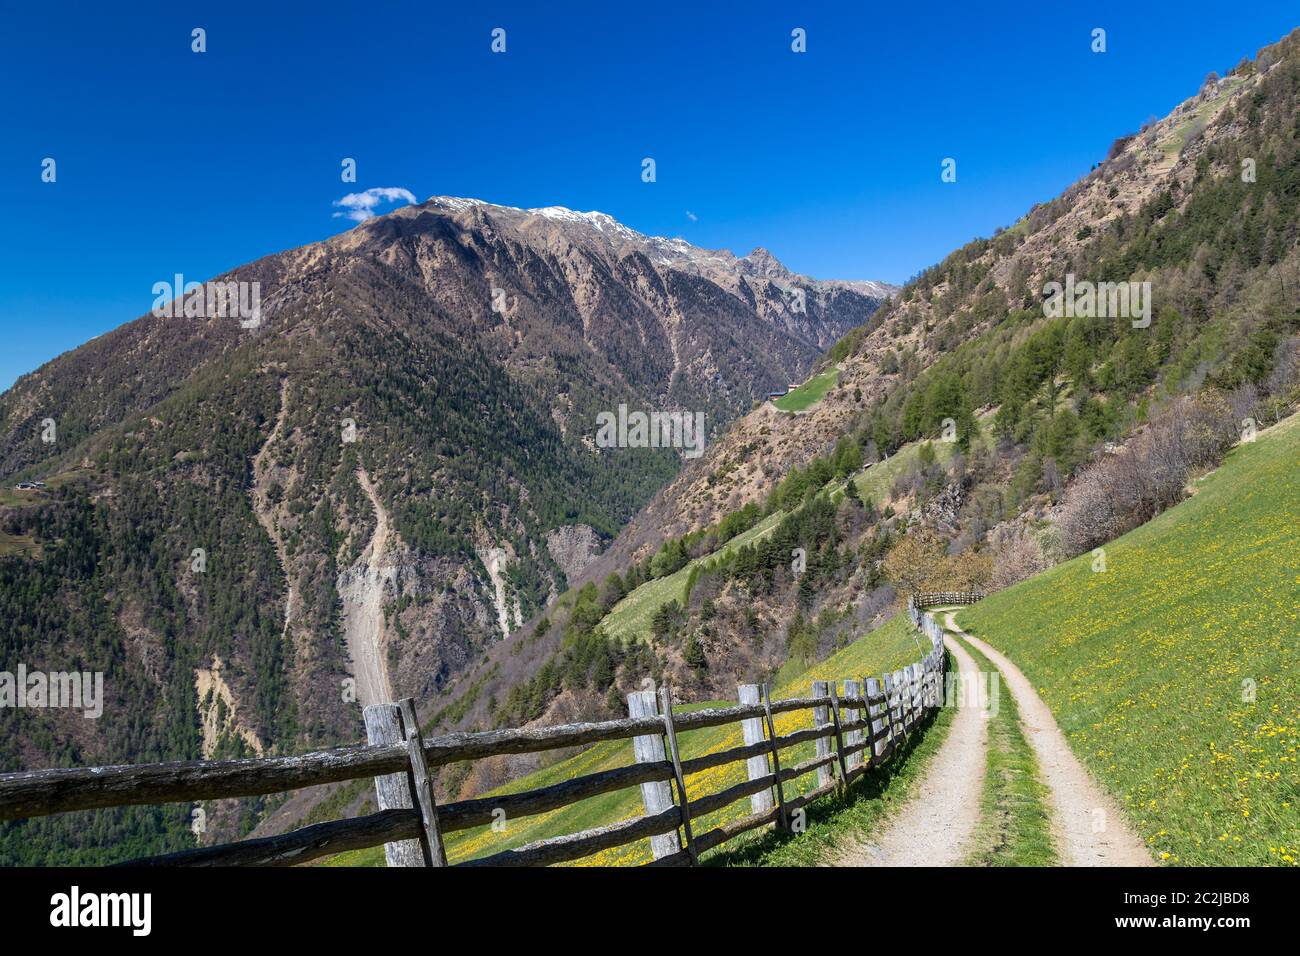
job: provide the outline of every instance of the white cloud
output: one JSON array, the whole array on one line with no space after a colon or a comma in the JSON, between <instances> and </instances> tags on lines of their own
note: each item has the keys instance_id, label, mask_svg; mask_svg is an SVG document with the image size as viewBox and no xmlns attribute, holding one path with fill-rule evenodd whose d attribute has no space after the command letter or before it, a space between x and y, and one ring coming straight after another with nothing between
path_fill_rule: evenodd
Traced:
<instances>
[{"instance_id":1,"label":"white cloud","mask_svg":"<svg viewBox=\"0 0 1300 956\"><path fill-rule=\"evenodd\" d=\"M358 193L350 193L332 203L336 207L341 207L343 211L333 213L333 218L345 217L358 222L362 222L376 215L375 208L384 203L394 203L401 199L410 204L416 203L416 197L407 189L396 187L374 187Z\"/></svg>"},{"instance_id":2,"label":"white cloud","mask_svg":"<svg viewBox=\"0 0 1300 956\"><path fill-rule=\"evenodd\" d=\"M695 222L699 220L696 214L689 210L687 210L686 215L690 221Z\"/></svg>"}]
</instances>

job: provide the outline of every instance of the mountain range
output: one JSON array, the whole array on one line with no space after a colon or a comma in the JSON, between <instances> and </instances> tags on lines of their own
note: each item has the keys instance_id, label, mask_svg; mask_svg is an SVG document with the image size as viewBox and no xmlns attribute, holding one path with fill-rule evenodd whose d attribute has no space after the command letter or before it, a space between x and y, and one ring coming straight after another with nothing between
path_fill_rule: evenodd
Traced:
<instances>
[{"instance_id":1,"label":"mountain range","mask_svg":"<svg viewBox=\"0 0 1300 956\"><path fill-rule=\"evenodd\" d=\"M1228 444L1300 402L1300 44L1295 33L1222 76L1213 74L1174 111L1099 149L1097 164L1071 187L989 237L972 241L922 272L870 318L832 346L813 369L824 390L793 405L767 402L744 415L661 488L557 601L450 685L428 714L436 730L608 717L622 712L622 696L646 678L675 687L685 700L733 699L736 684L776 679L789 666L816 661L885 620L907 591L1002 588L1109 541L1181 499L1193 475L1213 466ZM450 795L481 794L530 769L516 760L441 781ZM1054 296L1057 288L1120 288L1120 294L1064 310Z\"/></svg>"},{"instance_id":2,"label":"mountain range","mask_svg":"<svg viewBox=\"0 0 1300 956\"><path fill-rule=\"evenodd\" d=\"M600 448L594 440L600 412L628 408L702 415L710 441L771 390L800 380L828 346L870 317L894 288L883 283L820 281L794 274L762 248L744 257L638 233L604 214L553 207L529 210L437 196L373 219L323 242L266 257L215 279L20 378L0 399L0 553L4 659L34 670L98 670L106 675L105 717L89 723L55 711L1 711L3 769L294 751L361 737L360 705L411 694L425 701L566 588L683 461L681 448ZM108 827L121 851L162 849L186 841L184 814L121 811L66 828L50 842L99 847ZM212 310L213 290L229 288L258 303L255 317ZM265 809L253 801L217 827L248 830Z\"/></svg>"},{"instance_id":3,"label":"mountain range","mask_svg":"<svg viewBox=\"0 0 1300 956\"><path fill-rule=\"evenodd\" d=\"M1300 397L1300 35L1293 34L1203 86L1168 115L1114 141L1075 184L991 236L967 243L899 289L881 283L815 280L793 273L762 248L744 257L641 234L600 213L516 208L442 196L367 221L340 236L239 267L219 281L259 284L257 319L142 317L34 371L0 398L0 608L4 657L33 669L103 671L106 697L100 720L62 713L0 710L0 769L288 752L361 737L360 704L411 695L430 733L613 716L646 678L702 701L821 658L881 623L913 588L999 589L1105 543L1183 498L1193 471L1210 469L1247 423L1276 419ZM184 806L31 821L0 827L0 857L69 861L125 858L192 843ZM360 809L371 799L368 784L211 807L208 838L275 830ZM697 459L677 448L605 447L596 441L597 417L620 407L704 415L707 446ZM537 766L505 758L440 771L438 796L477 796ZM1150 311L1054 309L1048 290L1132 283Z\"/></svg>"}]
</instances>

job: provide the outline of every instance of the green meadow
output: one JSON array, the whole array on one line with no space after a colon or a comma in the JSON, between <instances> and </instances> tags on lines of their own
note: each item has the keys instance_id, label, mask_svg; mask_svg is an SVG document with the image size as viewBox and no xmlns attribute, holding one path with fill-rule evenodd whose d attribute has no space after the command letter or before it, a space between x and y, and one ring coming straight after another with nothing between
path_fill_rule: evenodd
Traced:
<instances>
[{"instance_id":1,"label":"green meadow","mask_svg":"<svg viewBox=\"0 0 1300 956\"><path fill-rule=\"evenodd\" d=\"M1295 865L1300 858L1300 516L1300 416L1293 417L1232 450L1222 466L1193 484L1194 496L1106 546L1102 555L1085 554L959 612L957 624L1006 653L1026 674L1055 715L1076 753L1116 798L1157 859L1172 865Z\"/></svg>"},{"instance_id":2,"label":"green meadow","mask_svg":"<svg viewBox=\"0 0 1300 956\"><path fill-rule=\"evenodd\" d=\"M453 863L541 840L635 817L643 811L638 787L590 798L558 810L508 821L504 832L494 832L489 825L447 835L448 860ZM773 690L774 699L810 695L812 681L878 676L918 660L927 642L911 626L902 613ZM625 766L633 762L631 741L612 741L591 746L580 753L514 781L493 793L513 793L561 782L588 773ZM684 732L678 736L683 760L743 744L740 724ZM746 780L744 761L688 776L687 793L694 799ZM633 865L650 861L648 839L579 860L578 865ZM746 797L718 813L692 822L697 833L722 823L749 814L751 802ZM383 865L382 847L340 854L328 860L329 865ZM811 725L808 712L775 715L777 734L785 734ZM783 767L814 756L814 743L808 742L782 751ZM816 786L815 772L785 784L786 795L807 792ZM839 802L832 794L810 808L809 817L815 823L827 815L826 807ZM708 706L724 706L728 701L710 701L679 708L683 711ZM810 847L816 844L821 828L811 827ZM729 843L713 852L724 863ZM882 782L867 783L867 790L883 787ZM752 837L741 846L756 842Z\"/></svg>"},{"instance_id":3,"label":"green meadow","mask_svg":"<svg viewBox=\"0 0 1300 956\"><path fill-rule=\"evenodd\" d=\"M831 367L796 388L792 389L785 395L772 402L778 410L786 412L796 412L805 411L819 403L838 382L840 371L837 367Z\"/></svg>"},{"instance_id":4,"label":"green meadow","mask_svg":"<svg viewBox=\"0 0 1300 956\"><path fill-rule=\"evenodd\" d=\"M687 595L687 586L692 569L729 554L733 551L762 539L773 531L787 515L787 511L778 511L768 516L753 527L733 538L716 551L692 560L676 572L640 585L613 607L601 624L606 634L617 638L638 637L644 639L650 634L653 616L664 604L674 600L684 605ZM887 498L895 481L917 463L923 442L914 442L901 447L893 457L861 470L852 477L862 498L878 503ZM930 442L938 462L947 464L955 453L955 445L941 442ZM844 482L832 482L827 491L837 499L842 493Z\"/></svg>"}]
</instances>

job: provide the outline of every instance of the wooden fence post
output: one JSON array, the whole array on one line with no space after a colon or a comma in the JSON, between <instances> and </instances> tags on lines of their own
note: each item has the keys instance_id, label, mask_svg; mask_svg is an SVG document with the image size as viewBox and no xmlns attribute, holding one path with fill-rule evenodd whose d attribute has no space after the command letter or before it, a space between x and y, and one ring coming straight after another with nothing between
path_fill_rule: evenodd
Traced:
<instances>
[{"instance_id":1,"label":"wooden fence post","mask_svg":"<svg viewBox=\"0 0 1300 956\"><path fill-rule=\"evenodd\" d=\"M663 716L677 790L683 831L689 856L692 864L698 863L698 856L692 832L689 811L689 800L686 789L672 713L672 697L671 690L667 685L660 689L660 708Z\"/></svg>"},{"instance_id":2,"label":"wooden fence post","mask_svg":"<svg viewBox=\"0 0 1300 956\"><path fill-rule=\"evenodd\" d=\"M844 753L844 740L841 729L842 724L838 699L837 689L838 681L830 682L831 712L833 721L836 746L836 754L839 771L839 782L841 790L847 786L847 771Z\"/></svg>"},{"instance_id":3,"label":"wooden fence post","mask_svg":"<svg viewBox=\"0 0 1300 956\"><path fill-rule=\"evenodd\" d=\"M813 708L813 717L814 725L818 730L830 723L829 714L829 708L825 705L818 705ZM823 736L816 739L815 744L815 753L818 758L828 756L831 751L831 743L829 737ZM817 784L819 788L828 785L832 779L832 768L827 764L817 768ZM825 681L812 681L812 693L814 697L819 698L829 696L829 684Z\"/></svg>"},{"instance_id":4,"label":"wooden fence post","mask_svg":"<svg viewBox=\"0 0 1300 956\"><path fill-rule=\"evenodd\" d=\"M846 679L844 683L844 696L849 697L858 697L862 695L862 686L860 682ZM863 751L858 751L846 756L845 762L847 769L851 772L864 762ZM845 737L846 746L852 747L864 741L863 730L854 730L847 733ZM844 713L847 722L865 718L867 711L854 708L850 709L845 708Z\"/></svg>"},{"instance_id":5,"label":"wooden fence post","mask_svg":"<svg viewBox=\"0 0 1300 956\"><path fill-rule=\"evenodd\" d=\"M894 699L897 707L897 724L905 740L909 726L907 718L904 673L900 668L890 676Z\"/></svg>"},{"instance_id":6,"label":"wooden fence post","mask_svg":"<svg viewBox=\"0 0 1300 956\"><path fill-rule=\"evenodd\" d=\"M746 718L742 722L743 741L747 745L760 743L766 740L763 717ZM767 776L770 772L767 754L747 758L747 779L754 780ZM774 805L773 793L770 788L751 795L751 809L754 814L770 811ZM762 703L758 684L743 684L738 686L739 704L744 705L758 705Z\"/></svg>"},{"instance_id":7,"label":"wooden fence post","mask_svg":"<svg viewBox=\"0 0 1300 956\"><path fill-rule=\"evenodd\" d=\"M369 745L406 743L400 708L391 702L366 706L362 712ZM379 809L414 809L410 784L411 775L407 770L374 778ZM421 840L403 840L384 844L386 864L390 867L416 867L428 865Z\"/></svg>"},{"instance_id":8,"label":"wooden fence post","mask_svg":"<svg viewBox=\"0 0 1300 956\"><path fill-rule=\"evenodd\" d=\"M911 729L915 722L912 695L911 665L901 669L900 692L905 727Z\"/></svg>"},{"instance_id":9,"label":"wooden fence post","mask_svg":"<svg viewBox=\"0 0 1300 956\"><path fill-rule=\"evenodd\" d=\"M940 682L944 691L946 692L947 686L947 679L950 669L950 664L946 648L941 646L936 652L937 658L937 665ZM941 704L946 704L949 700L945 696L941 700Z\"/></svg>"},{"instance_id":10,"label":"wooden fence post","mask_svg":"<svg viewBox=\"0 0 1300 956\"><path fill-rule=\"evenodd\" d=\"M448 865L440 831L437 808L433 793L431 776L427 763L413 698L405 698L398 702L411 765L410 787L420 811L426 855L428 865L440 867Z\"/></svg>"},{"instance_id":11,"label":"wooden fence post","mask_svg":"<svg viewBox=\"0 0 1300 956\"><path fill-rule=\"evenodd\" d=\"M880 694L880 682L875 678L866 678L864 682L867 701L867 717L869 724L867 731L867 738L873 764L877 764L883 755L887 738L887 706L880 715L873 717L871 699Z\"/></svg>"},{"instance_id":12,"label":"wooden fence post","mask_svg":"<svg viewBox=\"0 0 1300 956\"><path fill-rule=\"evenodd\" d=\"M674 806L671 784L666 780L641 783L640 788L646 815L658 814ZM635 763L660 763L665 761L665 742L662 734L654 733L633 737ZM628 696L629 717L636 718L658 716L654 691L631 692ZM678 832L676 828L668 832L649 837L654 860L679 852L682 848Z\"/></svg>"},{"instance_id":13,"label":"wooden fence post","mask_svg":"<svg viewBox=\"0 0 1300 956\"><path fill-rule=\"evenodd\" d=\"M886 725L886 739L892 751L897 731L894 715L894 711L896 696L895 690L894 675L887 673L882 676Z\"/></svg>"},{"instance_id":14,"label":"wooden fence post","mask_svg":"<svg viewBox=\"0 0 1300 956\"><path fill-rule=\"evenodd\" d=\"M762 699L765 711L765 721L771 746L772 768L777 780L775 786L779 815L780 829L789 831L790 823L785 806L782 782L780 778L781 773L779 752L776 742L776 732L770 702L770 687L766 683L761 686L762 694Z\"/></svg>"},{"instance_id":15,"label":"wooden fence post","mask_svg":"<svg viewBox=\"0 0 1300 956\"><path fill-rule=\"evenodd\" d=\"M859 680L864 703L862 716L866 723L862 739L865 745L863 752L863 761L869 767L876 765L876 754L874 745L875 737L874 723L871 710L871 702L872 687L877 686L872 679L864 676Z\"/></svg>"}]
</instances>

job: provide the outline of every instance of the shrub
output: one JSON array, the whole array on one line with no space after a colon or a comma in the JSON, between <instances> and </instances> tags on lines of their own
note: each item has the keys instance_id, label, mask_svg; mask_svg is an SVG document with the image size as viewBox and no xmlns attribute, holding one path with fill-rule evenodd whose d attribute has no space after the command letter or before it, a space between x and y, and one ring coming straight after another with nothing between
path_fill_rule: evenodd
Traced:
<instances>
[{"instance_id":1,"label":"shrub","mask_svg":"<svg viewBox=\"0 0 1300 956\"><path fill-rule=\"evenodd\" d=\"M993 569L989 584L990 590L1000 590L1033 576L1047 569L1050 564L1036 536L1021 524L1008 522L997 526L989 535L989 548L993 561Z\"/></svg>"},{"instance_id":2,"label":"shrub","mask_svg":"<svg viewBox=\"0 0 1300 956\"><path fill-rule=\"evenodd\" d=\"M1085 468L1067 491L1058 525L1061 548L1067 558L1088 551L1147 521L1182 499L1192 469L1215 464L1235 439L1236 432L1231 410L1221 398L1183 398L1176 401L1116 453Z\"/></svg>"}]
</instances>

